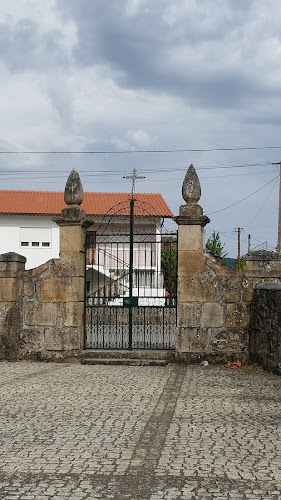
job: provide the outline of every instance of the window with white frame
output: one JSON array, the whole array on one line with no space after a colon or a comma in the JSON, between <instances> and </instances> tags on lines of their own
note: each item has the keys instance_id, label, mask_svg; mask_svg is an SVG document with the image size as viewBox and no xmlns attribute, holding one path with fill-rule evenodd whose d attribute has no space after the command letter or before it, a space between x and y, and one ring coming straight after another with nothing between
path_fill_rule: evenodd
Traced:
<instances>
[{"instance_id":1,"label":"window with white frame","mask_svg":"<svg viewBox=\"0 0 281 500\"><path fill-rule=\"evenodd\" d=\"M20 227L20 236L19 247L26 247L34 249L43 248L51 248L52 242L52 232L51 228L27 227Z\"/></svg>"}]
</instances>

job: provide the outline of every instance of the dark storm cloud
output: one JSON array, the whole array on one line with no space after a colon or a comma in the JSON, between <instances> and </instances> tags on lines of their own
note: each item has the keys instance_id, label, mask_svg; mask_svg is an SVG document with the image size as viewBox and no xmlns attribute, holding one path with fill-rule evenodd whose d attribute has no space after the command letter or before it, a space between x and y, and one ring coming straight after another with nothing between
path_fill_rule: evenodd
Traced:
<instances>
[{"instance_id":1,"label":"dark storm cloud","mask_svg":"<svg viewBox=\"0 0 281 500\"><path fill-rule=\"evenodd\" d=\"M38 70L46 70L49 66L64 65L67 63L67 55L63 49L61 42L61 33L57 30L52 30L48 33L40 34L38 30L38 25L33 21L29 19L22 19L14 25L4 24L0 24L0 58L11 71L21 71L37 69Z\"/></svg>"},{"instance_id":2,"label":"dark storm cloud","mask_svg":"<svg viewBox=\"0 0 281 500\"><path fill-rule=\"evenodd\" d=\"M182 8L182 17L179 13L180 9L174 13L170 1L141 2L133 15L128 15L128 3L124 0L111 0L110 5L102 0L83 0L79 2L68 0L58 0L58 5L63 13L71 17L76 22L78 33L78 41L73 53L77 63L83 65L105 64L117 71L115 79L122 87L142 88L178 96L199 106L222 107L233 107L259 96L262 92L261 85L242 64L237 68L228 63L232 54L227 54L227 42L231 45L233 34L245 20L253 2L213 0L210 11L210 2L202 0L198 9Z\"/></svg>"}]
</instances>

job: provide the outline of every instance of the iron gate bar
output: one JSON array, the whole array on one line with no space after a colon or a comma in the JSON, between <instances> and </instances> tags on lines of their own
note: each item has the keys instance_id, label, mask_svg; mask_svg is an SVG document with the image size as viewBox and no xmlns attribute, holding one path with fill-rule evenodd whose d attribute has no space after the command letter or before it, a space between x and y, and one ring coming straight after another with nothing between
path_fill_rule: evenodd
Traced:
<instances>
[{"instance_id":1,"label":"iron gate bar","mask_svg":"<svg viewBox=\"0 0 281 500\"><path fill-rule=\"evenodd\" d=\"M106 349L174 349L174 340L176 324L176 272L177 240L175 235L162 235L156 231L156 225L153 226L153 232L138 232L134 210L136 200L130 199L130 231L117 233L112 232L91 234L87 234L86 245L86 271L87 275L85 286L85 348ZM175 266L171 272L165 272L164 263ZM175 281L173 285L169 276L174 274Z\"/></svg>"},{"instance_id":2,"label":"iron gate bar","mask_svg":"<svg viewBox=\"0 0 281 500\"><path fill-rule=\"evenodd\" d=\"M133 316L132 304L133 290L133 255L134 233L134 200L133 195L130 201L130 249L129 272L129 297L130 301L129 308L129 350L132 350L132 338Z\"/></svg>"}]
</instances>

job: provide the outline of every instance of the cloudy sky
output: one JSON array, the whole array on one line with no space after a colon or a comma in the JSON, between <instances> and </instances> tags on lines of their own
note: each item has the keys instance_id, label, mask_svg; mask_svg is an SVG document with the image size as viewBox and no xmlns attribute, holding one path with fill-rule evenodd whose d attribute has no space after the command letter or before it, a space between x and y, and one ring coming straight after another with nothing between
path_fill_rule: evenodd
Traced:
<instances>
[{"instance_id":1,"label":"cloudy sky","mask_svg":"<svg viewBox=\"0 0 281 500\"><path fill-rule=\"evenodd\" d=\"M122 178L136 168L145 179L137 182L137 191L161 192L175 216L181 203L181 184L189 163L195 164L201 182L202 192L201 204L211 219L207 232L207 238L213 230L219 231L230 257L237 255L235 227L242 227L242 253L247 251L247 235L251 234L252 247L268 241L268 247L276 246L278 205L278 167L270 164L281 160L281 149L267 148L281 145L281 0L2 0L0 7L0 189L63 190L69 171L76 166L86 191L130 191L130 183ZM23 151L63 151L63 154L14 154ZM106 151L102 154L67 154L68 151ZM187 150L206 150L158 153L136 151Z\"/></svg>"}]
</instances>

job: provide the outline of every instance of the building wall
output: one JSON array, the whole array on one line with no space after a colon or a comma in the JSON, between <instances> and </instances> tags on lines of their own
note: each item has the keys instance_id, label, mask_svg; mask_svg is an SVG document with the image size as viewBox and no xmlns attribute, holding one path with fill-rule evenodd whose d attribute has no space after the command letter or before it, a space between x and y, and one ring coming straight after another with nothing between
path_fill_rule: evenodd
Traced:
<instances>
[{"instance_id":1,"label":"building wall","mask_svg":"<svg viewBox=\"0 0 281 500\"><path fill-rule=\"evenodd\" d=\"M53 220L51 216L17 216L10 215L0 217L0 254L11 252L19 253L27 258L26 269L34 268L44 263L50 259L59 257L59 228ZM29 246L21 246L21 240L25 241L28 239ZM42 244L47 242L51 239L49 247L43 247ZM39 246L32 246L32 243L39 243ZM31 231L34 234L33 239L30 235Z\"/></svg>"},{"instance_id":2,"label":"building wall","mask_svg":"<svg viewBox=\"0 0 281 500\"><path fill-rule=\"evenodd\" d=\"M41 265L50 259L59 257L59 228L53 219L57 216L43 216L33 215L29 216L13 215L5 215L0 217L0 255L9 252L15 252L27 258L26 269L31 269ZM98 229L100 233L111 233L124 232L128 231L128 217L125 224L121 219L116 220L113 215L108 223L102 223L104 217L95 217L95 224L91 226L90 230L95 231ZM160 218L149 223L146 220L142 222L140 220L136 225L136 232L148 233L153 232L160 235ZM29 243L28 247L21 245L21 241L27 242ZM50 240L50 246L48 247L41 245ZM51 232L51 237L50 239L47 231L49 228ZM32 246L32 243L39 243L39 246ZM33 234L33 238L29 234L29 230Z\"/></svg>"}]
</instances>

